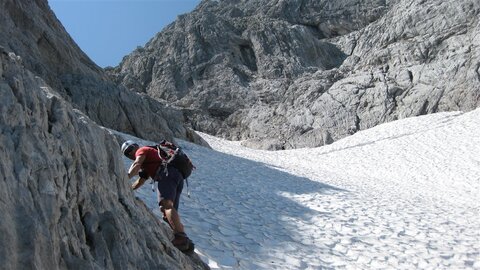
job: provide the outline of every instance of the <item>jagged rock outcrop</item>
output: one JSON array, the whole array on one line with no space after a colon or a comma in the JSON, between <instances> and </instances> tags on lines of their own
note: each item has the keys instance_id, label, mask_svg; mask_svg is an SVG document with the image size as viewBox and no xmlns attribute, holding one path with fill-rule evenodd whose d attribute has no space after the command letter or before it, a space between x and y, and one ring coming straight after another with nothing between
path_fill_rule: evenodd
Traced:
<instances>
[{"instance_id":1,"label":"jagged rock outcrop","mask_svg":"<svg viewBox=\"0 0 480 270\"><path fill-rule=\"evenodd\" d=\"M354 0L333 1L323 0L229 0L217 1L205 0L191 13L180 17L145 45L125 58L119 66L108 70L110 78L134 91L144 93L158 100L168 100L185 109L188 120L194 129L233 139L247 139L246 145L259 148L274 149L319 146L339 139L361 130L395 119L442 111L475 109L480 103L480 28L479 24L480 2L473 0L446 1L438 0L370 0L366 1Z\"/></svg>"},{"instance_id":2,"label":"jagged rock outcrop","mask_svg":"<svg viewBox=\"0 0 480 270\"><path fill-rule=\"evenodd\" d=\"M166 138L171 140L175 137L202 143L201 139L190 129L184 125L185 118L182 112L172 106L167 106L145 95L139 95L116 85L109 81L103 70L90 60L80 49L70 37L50 9L46 0L25 1L3 0L0 3L0 46L22 57L23 63L27 68L45 80L51 87L76 108L87 114L90 118L100 125L139 136L147 139L156 140Z\"/></svg>"},{"instance_id":3,"label":"jagged rock outcrop","mask_svg":"<svg viewBox=\"0 0 480 270\"><path fill-rule=\"evenodd\" d=\"M21 64L21 58L0 48L0 155L0 207L2 215L0 222L0 259L2 269L208 269L196 256L186 257L169 243L169 231L140 201L135 199L126 179L124 166L118 151L119 147L114 136L105 129L98 126L83 113L75 109L59 95L43 80L26 69Z\"/></svg>"}]
</instances>

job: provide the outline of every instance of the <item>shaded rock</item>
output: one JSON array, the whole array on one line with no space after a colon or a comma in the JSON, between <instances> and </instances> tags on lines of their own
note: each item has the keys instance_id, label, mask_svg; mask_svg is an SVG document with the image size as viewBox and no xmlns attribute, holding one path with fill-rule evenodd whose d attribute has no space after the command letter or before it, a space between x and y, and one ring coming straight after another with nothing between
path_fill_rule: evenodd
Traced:
<instances>
[{"instance_id":1,"label":"shaded rock","mask_svg":"<svg viewBox=\"0 0 480 270\"><path fill-rule=\"evenodd\" d=\"M2 215L0 222L0 258L3 269L208 269L198 258L187 258L170 244L171 233L142 203L135 199L126 179L123 162L118 152L119 146L114 137L104 128L98 126L84 114L70 105L43 80L23 67L19 57L2 49L0 53L0 153L2 157L0 164L0 207Z\"/></svg>"}]
</instances>

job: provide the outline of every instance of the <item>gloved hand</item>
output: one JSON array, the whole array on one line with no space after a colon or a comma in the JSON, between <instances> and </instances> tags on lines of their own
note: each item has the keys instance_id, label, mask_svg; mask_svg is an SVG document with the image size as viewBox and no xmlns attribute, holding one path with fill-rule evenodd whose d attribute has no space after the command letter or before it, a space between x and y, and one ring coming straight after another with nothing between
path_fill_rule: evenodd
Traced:
<instances>
[{"instance_id":1,"label":"gloved hand","mask_svg":"<svg viewBox=\"0 0 480 270\"><path fill-rule=\"evenodd\" d=\"M145 171L141 170L140 170L138 174L139 176L140 177L144 179L148 179L149 177L149 176Z\"/></svg>"}]
</instances>

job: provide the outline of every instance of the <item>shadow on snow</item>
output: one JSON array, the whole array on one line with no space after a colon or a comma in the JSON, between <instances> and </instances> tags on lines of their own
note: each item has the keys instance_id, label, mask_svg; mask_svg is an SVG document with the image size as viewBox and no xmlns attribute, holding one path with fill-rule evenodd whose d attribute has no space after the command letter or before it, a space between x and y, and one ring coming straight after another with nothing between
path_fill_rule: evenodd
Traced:
<instances>
[{"instance_id":1,"label":"shadow on snow","mask_svg":"<svg viewBox=\"0 0 480 270\"><path fill-rule=\"evenodd\" d=\"M329 213L315 210L296 202L293 198L308 195L316 197L346 191L326 184L290 174L266 164L226 154L187 143L182 146L198 168L189 179L192 198L185 197L185 188L180 207L180 213L191 236L200 248L208 249L208 254L214 259L220 261L226 256L246 259L245 254L257 254L253 250L269 249L282 246L296 241L299 232L297 227L299 222L310 222L312 217L320 215L329 215ZM235 249L235 254L230 252Z\"/></svg>"}]
</instances>

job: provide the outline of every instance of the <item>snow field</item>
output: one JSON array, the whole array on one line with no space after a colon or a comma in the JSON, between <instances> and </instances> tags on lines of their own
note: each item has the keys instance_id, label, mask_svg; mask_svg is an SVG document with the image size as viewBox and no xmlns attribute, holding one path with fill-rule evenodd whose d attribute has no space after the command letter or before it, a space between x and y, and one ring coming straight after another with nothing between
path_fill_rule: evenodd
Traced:
<instances>
[{"instance_id":1,"label":"snow field","mask_svg":"<svg viewBox=\"0 0 480 270\"><path fill-rule=\"evenodd\" d=\"M212 150L186 142L180 144L198 168L189 179L191 196L187 197L185 187L180 208L180 213L189 236L195 242L199 255L214 269L480 269L480 109L467 113L441 113L396 121L363 131L325 147L272 152L249 149L241 146L239 142L230 142L204 134L200 135L212 146ZM136 193L159 216L156 199L150 185L146 184Z\"/></svg>"}]
</instances>

